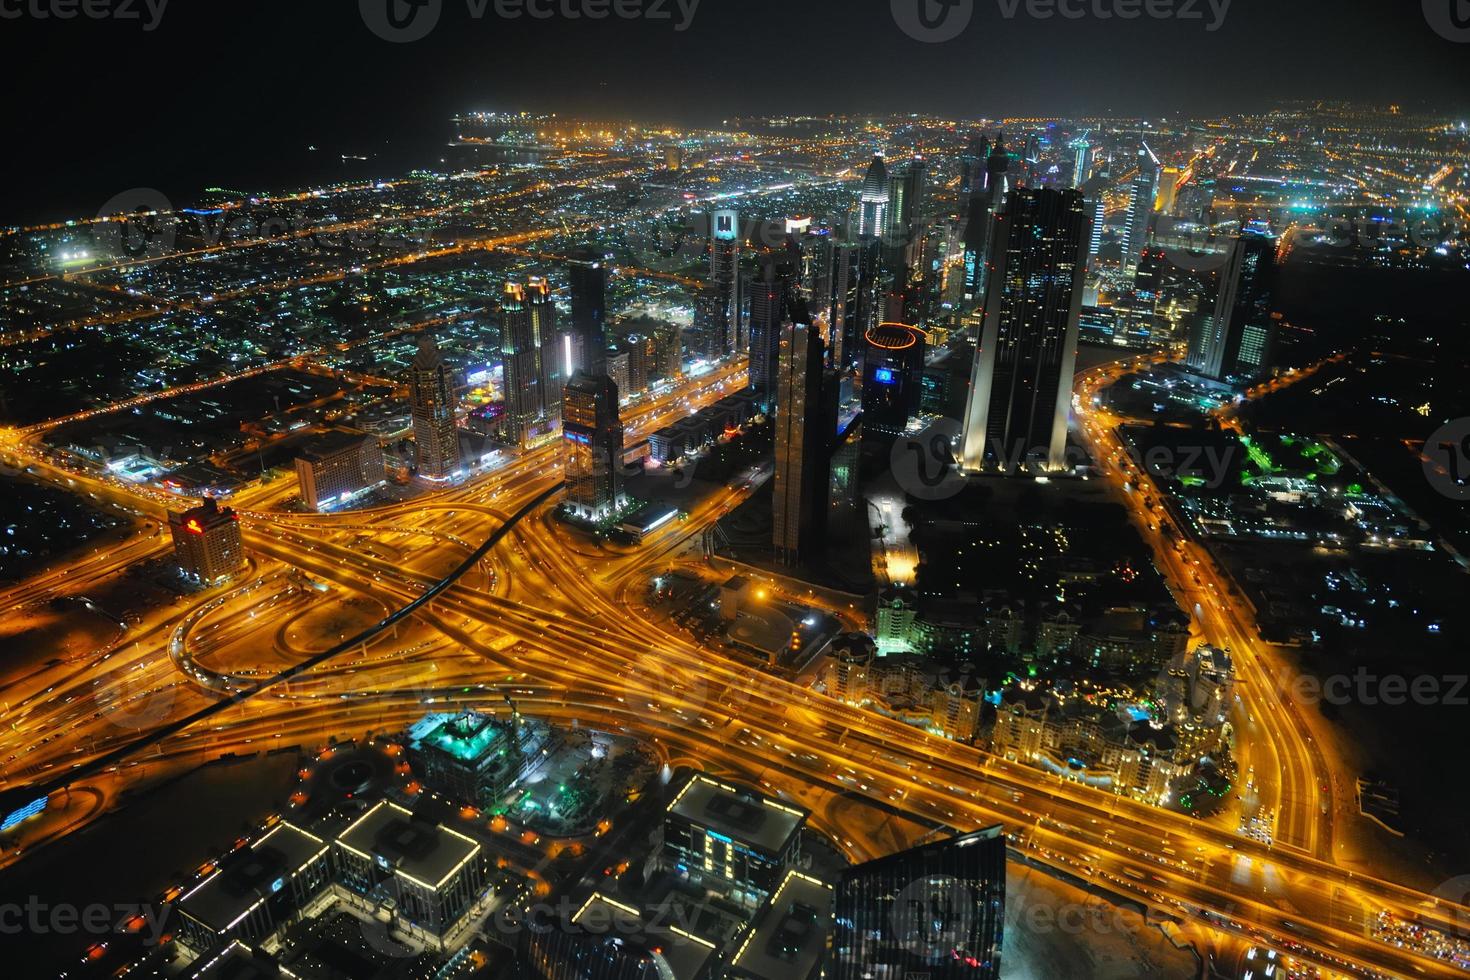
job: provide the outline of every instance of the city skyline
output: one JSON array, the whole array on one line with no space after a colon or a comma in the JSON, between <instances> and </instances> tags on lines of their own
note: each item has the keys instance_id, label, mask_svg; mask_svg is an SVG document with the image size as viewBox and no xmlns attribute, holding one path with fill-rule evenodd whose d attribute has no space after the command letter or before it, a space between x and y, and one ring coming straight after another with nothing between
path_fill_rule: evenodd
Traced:
<instances>
[{"instance_id":1,"label":"city skyline","mask_svg":"<svg viewBox=\"0 0 1470 980\"><path fill-rule=\"evenodd\" d=\"M0 7L7 38L59 39L78 65L8 124L21 171L1 204L0 330L0 952L14 976L466 980L775 980L1051 977L1330 980L1470 977L1470 785L1448 766L1466 730L1470 557L1470 130L1452 57L1470 28L1459 0L1381 9L1310 1L1276 13L1254 0L914 0L799 5L683 0L375 0L306 9L31 0ZM1310 96L1344 46L1373 55L1331 99ZM132 57L143 85L97 82ZM206 48L229 70L187 63Z\"/></svg>"}]
</instances>

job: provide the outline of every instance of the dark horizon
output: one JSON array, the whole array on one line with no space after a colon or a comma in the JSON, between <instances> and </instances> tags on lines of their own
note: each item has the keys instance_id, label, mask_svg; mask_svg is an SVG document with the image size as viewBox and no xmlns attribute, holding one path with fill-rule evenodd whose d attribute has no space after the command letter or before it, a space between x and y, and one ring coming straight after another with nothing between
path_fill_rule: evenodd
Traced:
<instances>
[{"instance_id":1,"label":"dark horizon","mask_svg":"<svg viewBox=\"0 0 1470 980\"><path fill-rule=\"evenodd\" d=\"M251 191L343 177L389 175L414 164L433 165L457 112L477 110L552 112L579 118L715 127L733 115L921 114L966 119L1027 115L1202 118L1264 110L1284 101L1321 99L1400 104L1451 116L1466 109L1466 48L1436 32L1419 6L1309 1L1284 6L1259 0L1175 0L1168 6L1195 19L1034 18L1027 0L974 0L970 22L954 40L926 44L904 32L889 4L698 1L685 30L677 0L636 0L667 19L500 18L493 3L477 19L461 0L445 0L434 30L413 43L390 43L370 31L359 3L301 5L272 0L249 4L224 0L207 6L166 3L154 29L146 30L150 9L138 2L138 20L7 19L11 90L32 94L6 103L13 161L27 188L0 209L0 225L83 217L120 190L143 185L186 197L202 186L238 186ZM25 63L27 51L66 52L69 66L43 75ZM342 153L384 157L347 172L330 161Z\"/></svg>"}]
</instances>

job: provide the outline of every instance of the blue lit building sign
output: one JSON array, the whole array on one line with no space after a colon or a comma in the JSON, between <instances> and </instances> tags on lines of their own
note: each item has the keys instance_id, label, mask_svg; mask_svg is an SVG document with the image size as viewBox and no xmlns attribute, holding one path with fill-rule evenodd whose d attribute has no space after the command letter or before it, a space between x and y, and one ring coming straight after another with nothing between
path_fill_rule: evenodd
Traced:
<instances>
[{"instance_id":1,"label":"blue lit building sign","mask_svg":"<svg viewBox=\"0 0 1470 980\"><path fill-rule=\"evenodd\" d=\"M28 819L37 815L45 810L48 802L48 797L43 796L13 811L0 822L0 832L7 831Z\"/></svg>"},{"instance_id":2,"label":"blue lit building sign","mask_svg":"<svg viewBox=\"0 0 1470 980\"><path fill-rule=\"evenodd\" d=\"M887 385L896 383L895 373L892 369L884 367L878 367L874 373L874 380L878 383Z\"/></svg>"}]
</instances>

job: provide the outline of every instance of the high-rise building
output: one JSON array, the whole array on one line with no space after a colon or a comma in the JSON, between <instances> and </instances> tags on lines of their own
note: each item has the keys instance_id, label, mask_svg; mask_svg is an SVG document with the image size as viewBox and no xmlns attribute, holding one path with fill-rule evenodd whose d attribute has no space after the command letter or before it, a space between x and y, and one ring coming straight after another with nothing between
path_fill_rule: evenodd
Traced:
<instances>
[{"instance_id":1,"label":"high-rise building","mask_svg":"<svg viewBox=\"0 0 1470 980\"><path fill-rule=\"evenodd\" d=\"M924 203L926 165L923 157L916 155L895 169L888 182L888 207L887 234L894 243L907 243L913 235L916 224L921 220Z\"/></svg>"},{"instance_id":2,"label":"high-rise building","mask_svg":"<svg viewBox=\"0 0 1470 980\"><path fill-rule=\"evenodd\" d=\"M449 478L460 467L460 449L455 417L456 402L452 377L435 340L427 334L421 336L416 354L408 372L410 406L415 442L415 464L418 475L427 479L441 481Z\"/></svg>"},{"instance_id":3,"label":"high-rise building","mask_svg":"<svg viewBox=\"0 0 1470 980\"><path fill-rule=\"evenodd\" d=\"M969 213L970 201L972 196L984 188L987 163L990 151L988 139L982 134L973 134L960 156L960 206L958 214L963 220Z\"/></svg>"},{"instance_id":4,"label":"high-rise building","mask_svg":"<svg viewBox=\"0 0 1470 980\"><path fill-rule=\"evenodd\" d=\"M1004 133L999 133L987 160L985 184L981 192L971 196L970 209L963 237L964 297L966 301L975 301L983 296L990 272L988 266L989 244L996 214L1002 207L1009 188L1009 171L1010 155L1004 144Z\"/></svg>"},{"instance_id":5,"label":"high-rise building","mask_svg":"<svg viewBox=\"0 0 1470 980\"><path fill-rule=\"evenodd\" d=\"M743 319L742 282L739 269L740 239L738 213L732 210L718 210L711 215L711 281L715 294L712 329L715 340L714 345L721 357L744 348L745 335Z\"/></svg>"},{"instance_id":6,"label":"high-rise building","mask_svg":"<svg viewBox=\"0 0 1470 980\"><path fill-rule=\"evenodd\" d=\"M1177 199L1179 182L1182 175L1181 169L1171 166L1163 168L1161 172L1157 197L1155 203L1155 211L1169 215L1173 212Z\"/></svg>"},{"instance_id":7,"label":"high-rise building","mask_svg":"<svg viewBox=\"0 0 1470 980\"><path fill-rule=\"evenodd\" d=\"M1089 267L1096 262L1100 252L1105 222L1105 198L1099 189L1091 203L1092 213L1092 223L1089 241L1088 258Z\"/></svg>"},{"instance_id":8,"label":"high-rise building","mask_svg":"<svg viewBox=\"0 0 1470 980\"><path fill-rule=\"evenodd\" d=\"M1137 171L1131 183L1122 245L1124 266L1130 269L1135 268L1148 239L1148 233L1153 211L1159 172L1157 163L1145 143L1138 152L1136 161Z\"/></svg>"},{"instance_id":9,"label":"high-rise building","mask_svg":"<svg viewBox=\"0 0 1470 980\"><path fill-rule=\"evenodd\" d=\"M865 440L871 443L890 444L905 431L910 421L918 415L923 393L926 339L922 330L901 323L884 322L866 334L862 395L863 431Z\"/></svg>"},{"instance_id":10,"label":"high-rise building","mask_svg":"<svg viewBox=\"0 0 1470 980\"><path fill-rule=\"evenodd\" d=\"M169 513L169 526L177 561L184 573L204 585L212 585L240 571L246 562L237 515L230 507L221 508L213 497L206 497L201 505L182 512Z\"/></svg>"},{"instance_id":11,"label":"high-rise building","mask_svg":"<svg viewBox=\"0 0 1470 980\"><path fill-rule=\"evenodd\" d=\"M526 287L526 304L537 354L538 388L541 395L540 413L543 417L554 418L557 413L560 401L562 386L570 376L565 373L570 352L570 333L564 339L558 328L555 302L547 281L540 277L530 277Z\"/></svg>"},{"instance_id":12,"label":"high-rise building","mask_svg":"<svg viewBox=\"0 0 1470 980\"><path fill-rule=\"evenodd\" d=\"M1191 335L1187 363L1191 369L1218 380L1252 380L1267 370L1274 338L1273 303L1276 281L1276 241L1268 236L1246 235L1236 239L1232 244L1220 276L1219 290L1213 314L1203 318Z\"/></svg>"},{"instance_id":13,"label":"high-rise building","mask_svg":"<svg viewBox=\"0 0 1470 980\"><path fill-rule=\"evenodd\" d=\"M836 980L897 980L920 976L938 980L992 980L999 978L1004 924L1006 838L998 825L863 863L843 871L836 890L832 958L828 975Z\"/></svg>"},{"instance_id":14,"label":"high-rise building","mask_svg":"<svg viewBox=\"0 0 1470 980\"><path fill-rule=\"evenodd\" d=\"M791 311L793 283L793 271L790 265L780 261L773 255L762 256L757 277L750 283L749 294L750 355L749 382L759 404L767 411L774 405L777 393L777 363L783 325Z\"/></svg>"},{"instance_id":15,"label":"high-rise building","mask_svg":"<svg viewBox=\"0 0 1470 980\"><path fill-rule=\"evenodd\" d=\"M542 413L539 355L531 311L527 302L526 288L518 283L506 282L501 304L501 317L504 400L505 410L501 417L502 437L507 443L520 444L526 440Z\"/></svg>"},{"instance_id":16,"label":"high-rise building","mask_svg":"<svg viewBox=\"0 0 1470 980\"><path fill-rule=\"evenodd\" d=\"M565 387L562 404L562 422L566 464L564 504L578 516L590 520L602 520L616 514L624 502L621 484L621 467L624 437L618 410L618 388L610 378L578 372Z\"/></svg>"},{"instance_id":17,"label":"high-rise building","mask_svg":"<svg viewBox=\"0 0 1470 980\"><path fill-rule=\"evenodd\" d=\"M866 173L860 194L858 232L860 236L880 237L887 232L890 201L887 171L882 154L875 154Z\"/></svg>"},{"instance_id":18,"label":"high-rise building","mask_svg":"<svg viewBox=\"0 0 1470 980\"><path fill-rule=\"evenodd\" d=\"M975 357L966 409L962 468L973 471L1002 468L1036 460L1052 471L1063 468L1077 346L1088 223L1082 195L1074 190L1018 188L1010 194L1005 209L997 216L990 254L991 274L985 294L980 341Z\"/></svg>"},{"instance_id":19,"label":"high-rise building","mask_svg":"<svg viewBox=\"0 0 1470 980\"><path fill-rule=\"evenodd\" d=\"M385 461L381 446L376 436L357 430L337 429L324 434L306 447L294 460L302 502L309 508L318 511L338 506L386 484Z\"/></svg>"},{"instance_id":20,"label":"high-rise building","mask_svg":"<svg viewBox=\"0 0 1470 980\"><path fill-rule=\"evenodd\" d=\"M683 157L682 148L676 144L665 148L664 155L665 165L668 170L673 171L679 171L682 167Z\"/></svg>"},{"instance_id":21,"label":"high-rise building","mask_svg":"<svg viewBox=\"0 0 1470 980\"><path fill-rule=\"evenodd\" d=\"M1071 186L1075 189L1080 189L1089 176L1092 159L1091 153L1092 149L1085 133L1073 141L1069 145L1073 152L1073 166Z\"/></svg>"},{"instance_id":22,"label":"high-rise building","mask_svg":"<svg viewBox=\"0 0 1470 980\"><path fill-rule=\"evenodd\" d=\"M572 327L572 371L580 369L594 375L605 373L605 358L607 342L605 330L608 275L601 255L588 246L575 251L568 265Z\"/></svg>"},{"instance_id":23,"label":"high-rise building","mask_svg":"<svg viewBox=\"0 0 1470 980\"><path fill-rule=\"evenodd\" d=\"M792 321L783 326L780 337L775 422L775 467L773 477L773 542L778 561L791 567L819 552L825 540L831 456L837 425L837 385L835 372L826 371L824 345L817 330L798 309Z\"/></svg>"}]
</instances>

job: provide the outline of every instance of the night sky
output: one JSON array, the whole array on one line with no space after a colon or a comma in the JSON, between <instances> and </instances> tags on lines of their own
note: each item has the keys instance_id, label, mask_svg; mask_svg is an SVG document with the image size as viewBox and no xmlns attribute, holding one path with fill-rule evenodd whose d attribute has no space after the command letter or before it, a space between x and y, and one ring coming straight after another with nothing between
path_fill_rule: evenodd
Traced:
<instances>
[{"instance_id":1,"label":"night sky","mask_svg":"<svg viewBox=\"0 0 1470 980\"><path fill-rule=\"evenodd\" d=\"M1464 113L1470 105L1470 44L1447 40L1431 27L1419 0L1232 0L1217 31L1210 0L1181 0L1199 19L1034 19L1023 0L1009 19L1010 0L949 0L974 5L967 29L946 43L921 43L899 29L889 0L700 0L686 31L678 0L601 0L661 6L666 20L497 18L494 0L478 20L468 10L482 0L444 0L435 30L413 43L387 43L368 29L358 0L169 0L155 30L145 31L148 0L85 0L128 5L139 20L14 18L14 12L82 0L0 0L0 71L5 77L5 144L13 175L0 206L0 223L89 214L120 189L148 185L182 197L207 184L253 190L332 177L341 153L372 155L383 173L438 160L452 114L463 109L520 109L698 124L741 113L930 112L969 117L1005 114L1199 115L1264 108L1283 98L1345 98ZM1069 0L1089 8L1144 0ZM557 5L585 0L530 0ZM1423 0L1444 6L1468 0Z\"/></svg>"}]
</instances>

